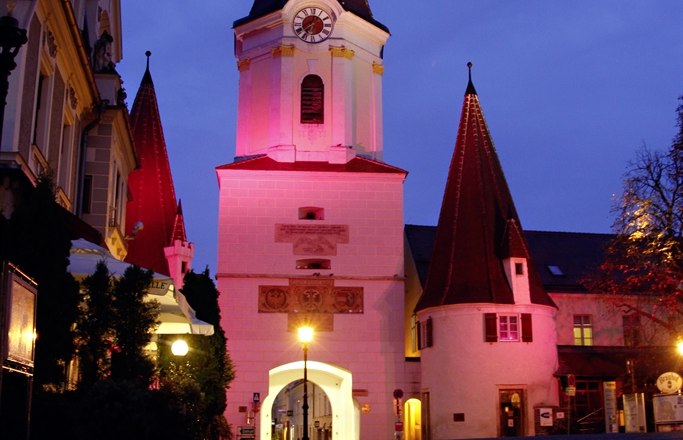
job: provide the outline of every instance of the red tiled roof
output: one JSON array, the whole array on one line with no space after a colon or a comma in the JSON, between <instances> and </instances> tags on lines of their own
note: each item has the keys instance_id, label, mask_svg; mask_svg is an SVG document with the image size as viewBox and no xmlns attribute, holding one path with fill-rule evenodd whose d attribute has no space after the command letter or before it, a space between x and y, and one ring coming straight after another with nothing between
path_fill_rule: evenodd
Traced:
<instances>
[{"instance_id":1,"label":"red tiled roof","mask_svg":"<svg viewBox=\"0 0 683 440\"><path fill-rule=\"evenodd\" d=\"M176 215L174 225L172 237L172 241L177 240L183 241L187 241L186 232L184 224L184 219L182 209L182 203L183 202L179 201Z\"/></svg>"},{"instance_id":2,"label":"red tiled roof","mask_svg":"<svg viewBox=\"0 0 683 440\"><path fill-rule=\"evenodd\" d=\"M129 243L129 250L126 261L163 274L169 274L168 266L164 253L164 247L169 245L178 226L176 222L177 206L174 188L155 91L150 72L148 59L147 68L144 74L131 110L131 126L135 145L140 161L140 167L129 175L128 182L131 198L127 204L126 222L128 235L135 222L142 221L144 227Z\"/></svg>"},{"instance_id":3,"label":"red tiled roof","mask_svg":"<svg viewBox=\"0 0 683 440\"><path fill-rule=\"evenodd\" d=\"M217 170L228 169L234 170L285 171L333 172L379 173L385 173L408 174L408 172L399 168L388 165L384 163L360 157L355 157L348 162L343 164L333 164L326 162L308 162L304 161L290 162L279 162L265 155L261 155L251 158L223 165L217 167Z\"/></svg>"},{"instance_id":4,"label":"red tiled roof","mask_svg":"<svg viewBox=\"0 0 683 440\"><path fill-rule=\"evenodd\" d=\"M614 236L609 234L545 231L523 231L525 240L535 265L536 271L541 277L545 290L552 293L562 292L579 293L588 292L583 284L586 279L597 271L603 259L604 248ZM436 227L420 225L405 225L405 233L413 259L417 267L421 287L425 284L432 254ZM560 270L554 274L550 269L551 265Z\"/></svg>"},{"instance_id":5,"label":"red tiled roof","mask_svg":"<svg viewBox=\"0 0 683 440\"><path fill-rule=\"evenodd\" d=\"M470 80L465 95L454 153L451 162L425 288L416 310L434 306L463 303L493 303L510 304L514 303L513 293L505 274L502 259L510 257L520 257L528 260L530 290L532 303L555 306L545 291L531 259L511 195L495 150L474 86Z\"/></svg>"}]
</instances>

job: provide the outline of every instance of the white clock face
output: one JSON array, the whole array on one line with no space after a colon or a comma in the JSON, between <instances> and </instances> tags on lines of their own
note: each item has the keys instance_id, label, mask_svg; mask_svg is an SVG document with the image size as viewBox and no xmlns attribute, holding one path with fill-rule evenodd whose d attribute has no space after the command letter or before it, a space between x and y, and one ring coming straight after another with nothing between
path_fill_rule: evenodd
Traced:
<instances>
[{"instance_id":1,"label":"white clock face","mask_svg":"<svg viewBox=\"0 0 683 440\"><path fill-rule=\"evenodd\" d=\"M293 22L293 29L297 36L303 41L311 43L318 43L327 39L331 34L333 26L333 21L329 14L324 10L316 7L308 7L300 10L295 16Z\"/></svg>"}]
</instances>

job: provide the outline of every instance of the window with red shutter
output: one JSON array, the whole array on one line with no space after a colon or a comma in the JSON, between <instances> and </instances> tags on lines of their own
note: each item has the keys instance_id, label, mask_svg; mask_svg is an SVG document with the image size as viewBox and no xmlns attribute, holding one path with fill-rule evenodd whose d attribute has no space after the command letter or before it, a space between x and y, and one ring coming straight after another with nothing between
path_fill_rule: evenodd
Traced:
<instances>
[{"instance_id":1,"label":"window with red shutter","mask_svg":"<svg viewBox=\"0 0 683 440\"><path fill-rule=\"evenodd\" d=\"M532 319L532 315L528 313L521 314L522 334L522 342L533 342Z\"/></svg>"},{"instance_id":2,"label":"window with red shutter","mask_svg":"<svg viewBox=\"0 0 683 440\"><path fill-rule=\"evenodd\" d=\"M494 313L484 313L485 342L497 342L498 340L497 315Z\"/></svg>"}]
</instances>

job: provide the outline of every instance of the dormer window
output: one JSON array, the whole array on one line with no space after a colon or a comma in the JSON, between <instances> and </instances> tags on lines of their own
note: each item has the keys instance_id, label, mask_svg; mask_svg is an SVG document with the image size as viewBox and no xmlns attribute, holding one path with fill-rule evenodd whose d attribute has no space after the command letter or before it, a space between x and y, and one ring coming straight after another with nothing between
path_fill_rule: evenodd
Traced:
<instances>
[{"instance_id":1,"label":"dormer window","mask_svg":"<svg viewBox=\"0 0 683 440\"><path fill-rule=\"evenodd\" d=\"M524 267L523 263L518 263L515 263L515 274L518 275L524 275Z\"/></svg>"},{"instance_id":2,"label":"dormer window","mask_svg":"<svg viewBox=\"0 0 683 440\"><path fill-rule=\"evenodd\" d=\"M565 275L561 268L557 265L551 264L546 266L548 267L547 268L552 275L558 277L564 276Z\"/></svg>"},{"instance_id":3,"label":"dormer window","mask_svg":"<svg viewBox=\"0 0 683 440\"><path fill-rule=\"evenodd\" d=\"M320 124L324 123L324 85L322 79L316 75L307 75L303 80L301 86L301 114L300 118L302 124Z\"/></svg>"}]
</instances>

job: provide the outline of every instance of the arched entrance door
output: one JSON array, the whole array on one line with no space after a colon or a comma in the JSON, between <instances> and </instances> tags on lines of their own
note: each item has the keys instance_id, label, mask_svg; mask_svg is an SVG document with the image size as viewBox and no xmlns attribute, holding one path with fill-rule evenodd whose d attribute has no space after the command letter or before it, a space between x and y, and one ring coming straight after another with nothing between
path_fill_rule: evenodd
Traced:
<instances>
[{"instance_id":1,"label":"arched entrance door","mask_svg":"<svg viewBox=\"0 0 683 440\"><path fill-rule=\"evenodd\" d=\"M303 425L303 401L304 391L303 380L298 380L289 384L281 390L275 399L272 410L273 422L271 432L272 440L294 440L302 438L306 429ZM310 440L332 440L332 411L330 402L323 389L309 380L307 386L308 406L308 432Z\"/></svg>"},{"instance_id":2,"label":"arched entrance door","mask_svg":"<svg viewBox=\"0 0 683 440\"><path fill-rule=\"evenodd\" d=\"M422 440L421 413L421 401L413 398L406 401L404 405L404 440Z\"/></svg>"},{"instance_id":3,"label":"arched entrance door","mask_svg":"<svg viewBox=\"0 0 683 440\"><path fill-rule=\"evenodd\" d=\"M309 399L313 398L311 389L316 389L325 395L330 407L330 421L329 440L359 440L360 427L359 423L358 410L352 396L352 374L347 370L324 363L308 360L307 365L309 385L314 384L309 389ZM268 394L263 401L261 408L260 431L262 440L276 440L272 433L278 431L272 429L273 420L280 420L278 412L283 398L280 393L295 390L303 379L303 361L299 361L277 367L269 371L269 385ZM311 425L315 421L308 414Z\"/></svg>"}]
</instances>

